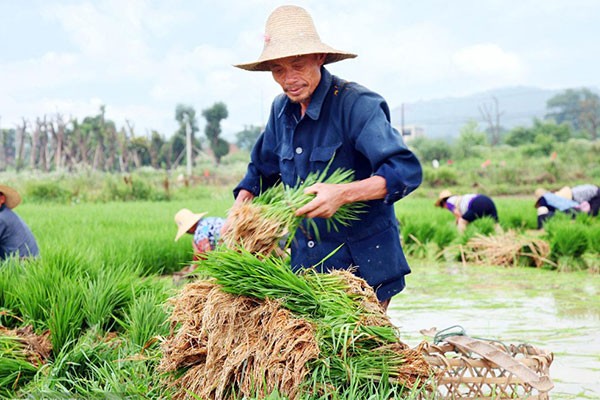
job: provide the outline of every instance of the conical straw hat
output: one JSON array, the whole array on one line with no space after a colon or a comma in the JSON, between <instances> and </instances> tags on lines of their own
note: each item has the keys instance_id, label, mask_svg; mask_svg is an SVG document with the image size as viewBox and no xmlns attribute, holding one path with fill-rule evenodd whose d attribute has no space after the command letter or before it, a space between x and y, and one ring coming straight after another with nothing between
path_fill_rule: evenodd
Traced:
<instances>
[{"instance_id":1,"label":"conical straw hat","mask_svg":"<svg viewBox=\"0 0 600 400\"><path fill-rule=\"evenodd\" d=\"M448 190L445 190L441 191L435 203L435 206L439 207L444 199L446 199L452 196L452 193Z\"/></svg>"},{"instance_id":2,"label":"conical straw hat","mask_svg":"<svg viewBox=\"0 0 600 400\"><path fill-rule=\"evenodd\" d=\"M357 55L332 48L322 42L309 13L304 8L289 5L279 7L273 11L266 22L263 51L258 60L253 62L235 65L233 66L250 71L269 71L268 61L292 56L321 53L326 54L324 64L332 63L349 58L353 58Z\"/></svg>"},{"instance_id":3,"label":"conical straw hat","mask_svg":"<svg viewBox=\"0 0 600 400\"><path fill-rule=\"evenodd\" d=\"M14 189L8 186L4 185L0 185L0 192L4 194L6 201L5 199L5 204L9 209L13 209L19 205L21 201L21 197L18 192Z\"/></svg>"},{"instance_id":4,"label":"conical straw hat","mask_svg":"<svg viewBox=\"0 0 600 400\"><path fill-rule=\"evenodd\" d=\"M194 213L188 209L184 208L177 212L174 218L176 225L177 223L178 230L175 239L176 242L182 236L207 213L200 213L198 214Z\"/></svg>"},{"instance_id":5,"label":"conical straw hat","mask_svg":"<svg viewBox=\"0 0 600 400\"><path fill-rule=\"evenodd\" d=\"M565 198L569 200L573 200L572 191L570 187L566 186L564 186L564 187L557 191L555 194L561 197Z\"/></svg>"}]
</instances>

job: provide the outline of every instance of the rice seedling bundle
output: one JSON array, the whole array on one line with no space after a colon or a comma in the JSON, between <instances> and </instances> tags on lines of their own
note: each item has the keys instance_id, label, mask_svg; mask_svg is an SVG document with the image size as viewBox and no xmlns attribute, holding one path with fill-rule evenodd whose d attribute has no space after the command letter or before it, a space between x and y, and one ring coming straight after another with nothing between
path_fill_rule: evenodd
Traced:
<instances>
[{"instance_id":1,"label":"rice seedling bundle","mask_svg":"<svg viewBox=\"0 0 600 400\"><path fill-rule=\"evenodd\" d=\"M34 376L38 370L46 361L52 349L49 338L49 331L41 335L36 335L31 326L10 330L0 326L0 396L11 396L15 390L29 382Z\"/></svg>"},{"instance_id":2,"label":"rice seedling bundle","mask_svg":"<svg viewBox=\"0 0 600 400\"><path fill-rule=\"evenodd\" d=\"M303 193L305 189L314 184L319 183L339 184L351 182L353 178L353 172L349 170L337 169L331 175L327 175L327 170L319 173L315 172L308 175L304 182L293 187L280 183L268 189L259 196L255 197L252 201L232 209L229 214L231 229L223 235L223 242L232 249L240 244L251 253L267 256L277 249L279 240L288 234L287 243L289 244L304 218L295 215L295 211L312 200L315 195ZM360 203L351 203L342 206L327 222L327 229L337 229L338 224L345 225L357 219L364 205ZM310 219L305 220L318 239L319 233L314 222Z\"/></svg>"},{"instance_id":3,"label":"rice seedling bundle","mask_svg":"<svg viewBox=\"0 0 600 400\"><path fill-rule=\"evenodd\" d=\"M525 259L537 267L541 267L544 263L551 263L548 258L550 254L550 247L548 243L542 239L538 238L532 238L518 235L513 231L509 231L505 233L492 236L486 236L479 234L469 240L466 244L461 246L461 255L463 260L469 262L477 264L508 266L514 266Z\"/></svg>"},{"instance_id":4,"label":"rice seedling bundle","mask_svg":"<svg viewBox=\"0 0 600 400\"><path fill-rule=\"evenodd\" d=\"M274 256L259 258L243 249L234 250L221 248L209 253L206 259L199 262L197 271L204 278L188 285L172 300L171 333L162 344L163 355L159 370L175 373L169 383L176 387L176 398L186 398L188 391L204 399L222 399L261 396L277 391L290 399L318 398L323 395L339 393L350 388L357 393L377 394L381 391L397 391L420 386L429 378L431 371L421 352L410 348L399 340L397 330L381 309L373 291L365 281L346 271L324 274L309 270L302 274L294 274L284 260Z\"/></svg>"}]
</instances>

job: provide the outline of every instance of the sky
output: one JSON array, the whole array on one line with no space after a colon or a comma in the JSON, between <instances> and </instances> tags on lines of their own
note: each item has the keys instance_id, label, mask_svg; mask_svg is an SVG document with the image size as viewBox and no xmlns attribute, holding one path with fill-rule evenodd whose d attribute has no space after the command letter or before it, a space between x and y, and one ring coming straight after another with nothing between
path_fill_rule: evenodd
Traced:
<instances>
[{"instance_id":1,"label":"sky","mask_svg":"<svg viewBox=\"0 0 600 400\"><path fill-rule=\"evenodd\" d=\"M347 80L355 81L384 96L392 109L406 103L449 97L457 97L508 86L528 86L549 89L580 87L600 87L600 1L593 0L314 0L285 2L268 0L171 0L167 1L121 0L0 0L0 128L14 128L23 118L33 122L37 117L61 115L66 119L99 114L100 105L106 105L106 116L120 127L129 122L139 137L155 130L168 137L178 128L174 117L177 104L193 105L199 117L200 129L205 128L201 112L218 101L226 104L230 115L221 124L224 137L231 139L247 125L263 125L268 117L271 101L281 91L268 72L250 72L235 68L233 64L255 61L262 51L265 21L272 10L283 4L298 4L310 12L323 42L337 49L358 54L357 58L328 65L330 72Z\"/></svg>"}]
</instances>

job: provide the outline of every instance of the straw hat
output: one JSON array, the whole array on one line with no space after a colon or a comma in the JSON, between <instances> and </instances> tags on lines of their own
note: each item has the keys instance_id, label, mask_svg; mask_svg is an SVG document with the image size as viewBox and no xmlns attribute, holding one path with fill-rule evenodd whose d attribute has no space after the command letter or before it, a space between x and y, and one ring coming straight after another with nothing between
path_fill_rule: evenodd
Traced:
<instances>
[{"instance_id":1,"label":"straw hat","mask_svg":"<svg viewBox=\"0 0 600 400\"><path fill-rule=\"evenodd\" d=\"M21 201L21 197L18 192L14 189L8 186L2 185L0 185L0 192L3 193L6 199L4 204L10 209L16 208L20 203Z\"/></svg>"},{"instance_id":2,"label":"straw hat","mask_svg":"<svg viewBox=\"0 0 600 400\"><path fill-rule=\"evenodd\" d=\"M439 194L438 198L435 203L435 206L440 207L442 202L446 199L452 196L452 193L448 190L444 190Z\"/></svg>"},{"instance_id":3,"label":"straw hat","mask_svg":"<svg viewBox=\"0 0 600 400\"><path fill-rule=\"evenodd\" d=\"M315 27L311 16L306 10L297 6L287 5L279 7L273 11L266 22L263 51L257 61L248 63L240 64L233 66L250 71L269 71L268 61L293 56L320 53L326 53L324 64L332 63L349 58L353 58L357 55L337 50L323 43Z\"/></svg>"},{"instance_id":4,"label":"straw hat","mask_svg":"<svg viewBox=\"0 0 600 400\"><path fill-rule=\"evenodd\" d=\"M535 191L535 196L536 200L538 200L546 193L549 191L544 188L537 188Z\"/></svg>"},{"instance_id":5,"label":"straw hat","mask_svg":"<svg viewBox=\"0 0 600 400\"><path fill-rule=\"evenodd\" d=\"M572 195L572 191L570 187L566 186L565 186L558 191L554 193L561 197L571 200L573 199Z\"/></svg>"},{"instance_id":6,"label":"straw hat","mask_svg":"<svg viewBox=\"0 0 600 400\"><path fill-rule=\"evenodd\" d=\"M188 209L184 208L176 212L174 219L177 225L178 229L175 239L176 242L182 236L207 213L202 213L198 214L194 213Z\"/></svg>"}]
</instances>

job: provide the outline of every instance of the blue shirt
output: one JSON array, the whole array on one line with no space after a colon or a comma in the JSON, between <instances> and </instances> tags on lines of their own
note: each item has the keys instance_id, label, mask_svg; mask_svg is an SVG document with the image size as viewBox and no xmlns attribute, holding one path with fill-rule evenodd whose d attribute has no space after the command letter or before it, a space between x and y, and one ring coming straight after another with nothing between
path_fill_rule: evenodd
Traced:
<instances>
[{"instance_id":1,"label":"blue shirt","mask_svg":"<svg viewBox=\"0 0 600 400\"><path fill-rule=\"evenodd\" d=\"M11 256L16 256L20 258L31 257L39 256L39 251L37 243L30 229L20 217L9 208L4 205L0 206L0 261Z\"/></svg>"},{"instance_id":2,"label":"blue shirt","mask_svg":"<svg viewBox=\"0 0 600 400\"><path fill-rule=\"evenodd\" d=\"M234 191L235 197L242 188L257 195L280 180L286 185L293 186L305 179L309 173L323 170L331 160L330 173L339 168L350 169L355 172L355 181L377 175L386 179L387 193L384 199L366 202L367 207L359 222L354 220L348 228L340 226L338 231L327 231L325 219L316 218L321 240L317 241L305 225L296 234L291 249L291 263L294 270L313 266L320 270L356 268L355 273L366 280L376 291L379 300L386 300L402 290L405 285L404 277L410 270L401 247L398 224L393 204L417 188L423 179L420 162L404 143L401 136L391 125L388 105L382 97L360 85L342 80L321 68L321 80L314 93L304 116L300 117L300 106L291 102L284 93L274 100L267 125L253 148L246 175ZM344 245L322 265L321 261L340 245Z\"/></svg>"}]
</instances>

